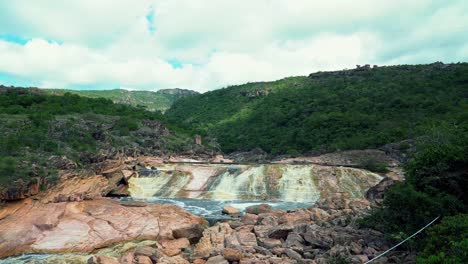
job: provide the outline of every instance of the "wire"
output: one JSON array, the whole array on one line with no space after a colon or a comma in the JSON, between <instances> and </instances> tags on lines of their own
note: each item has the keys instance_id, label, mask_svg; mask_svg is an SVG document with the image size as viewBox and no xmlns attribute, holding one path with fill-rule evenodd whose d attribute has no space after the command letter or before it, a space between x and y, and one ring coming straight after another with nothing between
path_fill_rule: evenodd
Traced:
<instances>
[{"instance_id":1,"label":"wire","mask_svg":"<svg viewBox=\"0 0 468 264\"><path fill-rule=\"evenodd\" d=\"M434 223L440 216L437 216L436 218L432 220L432 221L409 237L397 244L391 248L385 251L374 258L364 263L365 264L370 263L386 254L392 250L399 246L419 233Z\"/></svg>"}]
</instances>

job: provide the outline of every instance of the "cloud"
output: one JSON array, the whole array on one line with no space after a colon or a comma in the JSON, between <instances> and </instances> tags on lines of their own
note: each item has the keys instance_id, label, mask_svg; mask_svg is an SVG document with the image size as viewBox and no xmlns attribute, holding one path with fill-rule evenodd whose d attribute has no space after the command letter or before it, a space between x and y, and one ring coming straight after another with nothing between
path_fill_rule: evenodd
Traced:
<instances>
[{"instance_id":1,"label":"cloud","mask_svg":"<svg viewBox=\"0 0 468 264\"><path fill-rule=\"evenodd\" d=\"M451 62L468 60L468 4L464 1L394 1L372 0L347 1L273 0L261 0L245 2L230 0L207 1L199 0L104 0L36 1L18 0L0 2L0 73L8 75L9 79L30 80L35 86L72 88L83 87L121 87L150 90L172 87L179 87L205 91L232 84L279 79L286 76L303 75L320 70L337 70L367 63L377 64L426 63L438 60Z\"/></svg>"}]
</instances>

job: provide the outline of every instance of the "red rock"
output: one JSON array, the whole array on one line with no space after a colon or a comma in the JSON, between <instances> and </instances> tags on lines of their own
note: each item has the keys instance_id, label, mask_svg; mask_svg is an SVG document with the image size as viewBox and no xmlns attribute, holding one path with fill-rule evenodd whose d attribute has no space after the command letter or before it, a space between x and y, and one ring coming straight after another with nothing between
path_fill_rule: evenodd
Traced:
<instances>
[{"instance_id":1,"label":"red rock","mask_svg":"<svg viewBox=\"0 0 468 264\"><path fill-rule=\"evenodd\" d=\"M119 262L116 258L100 255L95 255L88 260L88 264L119 264Z\"/></svg>"},{"instance_id":2,"label":"red rock","mask_svg":"<svg viewBox=\"0 0 468 264\"><path fill-rule=\"evenodd\" d=\"M137 256L136 259L135 258L137 264L153 264L152 260L147 256Z\"/></svg>"},{"instance_id":3,"label":"red rock","mask_svg":"<svg viewBox=\"0 0 468 264\"><path fill-rule=\"evenodd\" d=\"M196 259L192 261L194 262L191 263L196 264L205 264L206 262L206 260L199 258Z\"/></svg>"},{"instance_id":4,"label":"red rock","mask_svg":"<svg viewBox=\"0 0 468 264\"><path fill-rule=\"evenodd\" d=\"M302 223L310 222L311 218L310 217L310 212L306 210L300 210L290 213L288 213L279 218L278 222L279 224L290 223L295 223L304 222Z\"/></svg>"},{"instance_id":5,"label":"red rock","mask_svg":"<svg viewBox=\"0 0 468 264\"><path fill-rule=\"evenodd\" d=\"M166 255L170 257L177 255L181 253L181 249L179 248L165 248L161 250L163 251L162 252Z\"/></svg>"},{"instance_id":6,"label":"red rock","mask_svg":"<svg viewBox=\"0 0 468 264\"><path fill-rule=\"evenodd\" d=\"M245 212L251 214L255 214L257 215L263 213L268 213L272 211L272 207L270 205L266 204L259 204L261 205L256 205L250 206L245 209Z\"/></svg>"},{"instance_id":7,"label":"red rock","mask_svg":"<svg viewBox=\"0 0 468 264\"><path fill-rule=\"evenodd\" d=\"M0 253L0 257L30 252L43 253L77 252L86 253L123 241L149 239L173 239L173 229L188 227L198 224L204 224L206 220L191 214L176 206L168 205L149 204L145 207L124 207L117 201L105 198L92 200L87 200L79 202L57 203L44 204L33 200L26 200L21 203L10 205L0 211Z\"/></svg>"},{"instance_id":8,"label":"red rock","mask_svg":"<svg viewBox=\"0 0 468 264\"><path fill-rule=\"evenodd\" d=\"M134 257L135 258L133 253L131 252L127 252L123 254L120 258L120 263L125 264L133 264L134 261Z\"/></svg>"},{"instance_id":9,"label":"red rock","mask_svg":"<svg viewBox=\"0 0 468 264\"><path fill-rule=\"evenodd\" d=\"M240 214L240 210L231 206L227 205L229 206L224 206L222 210L222 213L225 214L229 214L233 215Z\"/></svg>"},{"instance_id":10,"label":"red rock","mask_svg":"<svg viewBox=\"0 0 468 264\"><path fill-rule=\"evenodd\" d=\"M258 215L247 213L242 217L242 223L245 225L254 225L256 224L259 217L258 216Z\"/></svg>"},{"instance_id":11,"label":"red rock","mask_svg":"<svg viewBox=\"0 0 468 264\"><path fill-rule=\"evenodd\" d=\"M189 262L180 256L175 256L173 257L162 257L158 260L158 264L189 264Z\"/></svg>"},{"instance_id":12,"label":"red rock","mask_svg":"<svg viewBox=\"0 0 468 264\"><path fill-rule=\"evenodd\" d=\"M209 258L205 264L229 264L229 263L223 256L219 255L218 256L214 256Z\"/></svg>"},{"instance_id":13,"label":"red rock","mask_svg":"<svg viewBox=\"0 0 468 264\"><path fill-rule=\"evenodd\" d=\"M238 261L243 258L243 255L241 251L231 248L225 248L223 251L223 255L226 260L231 261Z\"/></svg>"},{"instance_id":14,"label":"red rock","mask_svg":"<svg viewBox=\"0 0 468 264\"><path fill-rule=\"evenodd\" d=\"M190 243L188 239L186 238L178 238L180 239L169 240L165 240L161 241L161 245L165 248L173 248L182 249L190 247Z\"/></svg>"}]
</instances>

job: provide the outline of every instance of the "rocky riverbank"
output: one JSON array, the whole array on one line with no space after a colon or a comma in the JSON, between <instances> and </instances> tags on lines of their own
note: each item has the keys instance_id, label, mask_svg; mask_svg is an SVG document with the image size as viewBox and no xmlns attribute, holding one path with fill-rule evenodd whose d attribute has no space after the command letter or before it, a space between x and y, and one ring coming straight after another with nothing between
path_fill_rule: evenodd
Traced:
<instances>
[{"instance_id":1,"label":"rocky riverbank","mask_svg":"<svg viewBox=\"0 0 468 264\"><path fill-rule=\"evenodd\" d=\"M329 263L333 261L348 261L352 263L363 263L390 247L381 233L373 230L359 228L355 221L369 212L372 206L378 206L382 198L382 192L394 182L391 178L401 179L398 168L378 177L365 177L373 174L360 169L314 165L313 177L318 177L314 184L320 187L319 199L315 205L306 209L288 210L276 210L266 205L249 207L243 212L227 207L224 212L232 215L232 219L219 222L210 227L204 219L189 213L174 205L151 204L142 202L125 202L107 197L129 195L129 183L132 178L140 177L144 170L156 170L168 160L152 157L140 157L105 161L85 170L62 170L58 182L44 191L36 190L7 197L32 197L6 203L0 211L0 258L25 253L44 253L63 254L64 263L126 263L130 264L171 263ZM193 170L177 168L171 178L180 171L188 173L188 179L200 185L188 184L189 187L203 187L197 177L207 174L209 178L217 178L209 173L213 168L195 164ZM409 260L399 253L393 253L378 261L382 263L399 263ZM358 194L341 190L345 184L353 183L364 186ZM342 177L348 169L351 173L353 181L342 181ZM59 259L61 255L52 255L50 264ZM121 245L117 251L109 249ZM286 179L291 176L277 174ZM298 181L299 185L303 186L303 181ZM378 185L378 179L383 177Z\"/></svg>"}]
</instances>

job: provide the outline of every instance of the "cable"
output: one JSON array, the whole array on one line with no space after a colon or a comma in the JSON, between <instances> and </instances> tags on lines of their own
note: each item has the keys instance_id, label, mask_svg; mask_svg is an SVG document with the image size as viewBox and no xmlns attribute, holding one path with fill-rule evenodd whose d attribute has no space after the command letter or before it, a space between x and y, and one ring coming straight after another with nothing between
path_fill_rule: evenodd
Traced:
<instances>
[{"instance_id":1,"label":"cable","mask_svg":"<svg viewBox=\"0 0 468 264\"><path fill-rule=\"evenodd\" d=\"M439 218L441 217L439 216L436 217L436 218L432 220L432 221L409 237L397 244L391 248L385 251L374 258L364 263L365 264L370 263L386 254L390 251L394 249L405 242L413 237L431 225Z\"/></svg>"}]
</instances>

